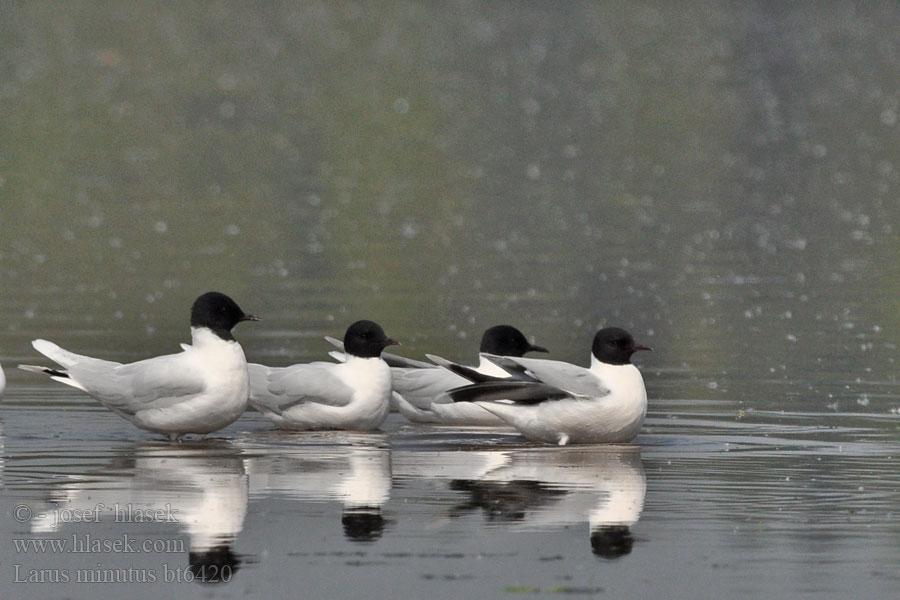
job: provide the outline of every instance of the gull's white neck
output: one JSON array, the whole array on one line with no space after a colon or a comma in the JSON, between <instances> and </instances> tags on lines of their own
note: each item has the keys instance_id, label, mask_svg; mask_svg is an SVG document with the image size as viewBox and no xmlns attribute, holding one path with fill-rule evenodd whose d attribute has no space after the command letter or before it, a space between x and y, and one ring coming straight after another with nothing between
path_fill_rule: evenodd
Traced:
<instances>
[{"instance_id":1,"label":"gull's white neck","mask_svg":"<svg viewBox=\"0 0 900 600\"><path fill-rule=\"evenodd\" d=\"M381 357L361 357L350 354L345 353L347 363L354 362L359 362L362 364L366 364L365 360L374 363L383 362Z\"/></svg>"},{"instance_id":2,"label":"gull's white neck","mask_svg":"<svg viewBox=\"0 0 900 600\"><path fill-rule=\"evenodd\" d=\"M642 376L636 366L632 364L618 365L614 365L602 362L591 354L591 364L590 369L604 384L612 392L623 391L644 390L644 384Z\"/></svg>"},{"instance_id":3,"label":"gull's white neck","mask_svg":"<svg viewBox=\"0 0 900 600\"><path fill-rule=\"evenodd\" d=\"M217 343L222 344L231 342L234 340L224 340L207 327L197 327L191 326L192 345L196 346L200 346Z\"/></svg>"}]
</instances>

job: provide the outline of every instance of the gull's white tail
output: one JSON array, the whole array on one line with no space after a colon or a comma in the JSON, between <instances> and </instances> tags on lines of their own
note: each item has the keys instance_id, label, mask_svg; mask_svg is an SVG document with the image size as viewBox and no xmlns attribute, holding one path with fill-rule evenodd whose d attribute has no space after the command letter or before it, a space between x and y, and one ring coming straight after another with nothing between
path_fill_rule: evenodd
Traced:
<instances>
[{"instance_id":1,"label":"gull's white tail","mask_svg":"<svg viewBox=\"0 0 900 600\"><path fill-rule=\"evenodd\" d=\"M49 341L41 339L37 339L32 342L33 347L42 354L62 366L68 368L79 362L83 361L86 357L70 352Z\"/></svg>"},{"instance_id":2,"label":"gull's white tail","mask_svg":"<svg viewBox=\"0 0 900 600\"><path fill-rule=\"evenodd\" d=\"M60 365L67 368L72 366L85 359L86 357L70 352L47 340L39 339L32 342L33 347L39 352ZM51 379L82 390L87 391L81 384L70 378L66 369L61 369L50 367L31 365L18 365L20 369L31 372L41 373L50 376Z\"/></svg>"}]
</instances>

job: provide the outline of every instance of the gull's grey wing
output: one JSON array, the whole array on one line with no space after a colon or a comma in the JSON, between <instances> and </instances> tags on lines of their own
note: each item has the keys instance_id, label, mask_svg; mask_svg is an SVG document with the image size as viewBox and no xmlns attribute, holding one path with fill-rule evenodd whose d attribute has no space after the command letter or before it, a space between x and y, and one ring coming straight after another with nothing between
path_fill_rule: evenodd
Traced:
<instances>
[{"instance_id":1,"label":"gull's grey wing","mask_svg":"<svg viewBox=\"0 0 900 600\"><path fill-rule=\"evenodd\" d=\"M411 359L390 353L382 352L381 357L390 367L405 368L434 368L436 365L427 362ZM344 350L343 342L335 338L328 336L324 336L327 341L342 351ZM333 353L328 353L338 360Z\"/></svg>"},{"instance_id":2,"label":"gull's grey wing","mask_svg":"<svg viewBox=\"0 0 900 600\"><path fill-rule=\"evenodd\" d=\"M342 341L337 339L330 336L325 336L325 338L324 339L339 349L339 350L344 351L344 346Z\"/></svg>"},{"instance_id":3,"label":"gull's grey wing","mask_svg":"<svg viewBox=\"0 0 900 600\"><path fill-rule=\"evenodd\" d=\"M458 364L436 355L429 354L425 355L435 363L475 383L481 383L495 381L515 380L539 383L539 380L528 374L525 368L507 358L480 352L480 355L496 365L503 371L507 373L506 377L501 377L485 374L474 368Z\"/></svg>"},{"instance_id":4,"label":"gull's grey wing","mask_svg":"<svg viewBox=\"0 0 900 600\"><path fill-rule=\"evenodd\" d=\"M97 359L88 359L68 367L68 376L89 393L113 410L132 415L141 410L168 407L186 400L204 391L206 387L205 378L193 363L185 358L185 353L157 357L123 365Z\"/></svg>"},{"instance_id":5,"label":"gull's grey wing","mask_svg":"<svg viewBox=\"0 0 900 600\"><path fill-rule=\"evenodd\" d=\"M469 381L445 369L433 365L430 369L418 368L391 368L393 390L402 396L407 402L420 409L427 409L436 397L452 388L466 385Z\"/></svg>"},{"instance_id":6,"label":"gull's grey wing","mask_svg":"<svg viewBox=\"0 0 900 600\"><path fill-rule=\"evenodd\" d=\"M609 394L609 390L595 374L588 369L560 361L511 357L498 357L504 364L511 362L523 367L529 375L546 384L569 392L573 395L577 395L593 397L601 397ZM489 359L494 360L493 355L487 355Z\"/></svg>"},{"instance_id":7,"label":"gull's grey wing","mask_svg":"<svg viewBox=\"0 0 900 600\"><path fill-rule=\"evenodd\" d=\"M536 383L541 383L541 380L530 374L526 368L515 362L515 358L496 355L485 353L480 353L480 356L486 359L499 367L508 374L508 379Z\"/></svg>"},{"instance_id":8,"label":"gull's grey wing","mask_svg":"<svg viewBox=\"0 0 900 600\"><path fill-rule=\"evenodd\" d=\"M411 359L390 353L382 352L381 357L390 367L418 369L426 369L435 368L434 364L422 361Z\"/></svg>"},{"instance_id":9,"label":"gull's grey wing","mask_svg":"<svg viewBox=\"0 0 900 600\"><path fill-rule=\"evenodd\" d=\"M323 362L305 363L282 368L272 368L255 364L247 364L250 377L251 401L273 412L280 413L292 407L305 403L315 403L338 407L347 406L353 400L354 390L336 375L334 369L344 365Z\"/></svg>"},{"instance_id":10,"label":"gull's grey wing","mask_svg":"<svg viewBox=\"0 0 900 600\"><path fill-rule=\"evenodd\" d=\"M506 400L521 404L535 404L546 401L574 397L564 390L542 383L511 380L498 380L472 384L449 390L446 394L455 402L472 402Z\"/></svg>"},{"instance_id":11,"label":"gull's grey wing","mask_svg":"<svg viewBox=\"0 0 900 600\"><path fill-rule=\"evenodd\" d=\"M429 354L425 354L431 361L449 371L472 382L479 383L494 381L503 381L505 378L490 376L479 372L476 369L455 363L437 355Z\"/></svg>"}]
</instances>

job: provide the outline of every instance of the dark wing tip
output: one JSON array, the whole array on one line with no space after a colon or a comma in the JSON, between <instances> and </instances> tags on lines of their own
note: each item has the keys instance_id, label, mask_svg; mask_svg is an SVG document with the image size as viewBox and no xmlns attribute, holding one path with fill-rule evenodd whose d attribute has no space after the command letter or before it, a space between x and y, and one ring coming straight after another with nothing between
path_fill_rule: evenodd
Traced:
<instances>
[{"instance_id":1,"label":"dark wing tip","mask_svg":"<svg viewBox=\"0 0 900 600\"><path fill-rule=\"evenodd\" d=\"M69 376L66 371L48 367L31 365L27 365L19 364L18 368L26 371L40 373L53 377L61 377L68 378Z\"/></svg>"},{"instance_id":2,"label":"dark wing tip","mask_svg":"<svg viewBox=\"0 0 900 600\"><path fill-rule=\"evenodd\" d=\"M497 380L480 383L476 383L452 389L445 393L455 402L470 402L508 400L521 404L535 404L549 400L557 400L572 397L569 393L561 389L540 382L524 381Z\"/></svg>"},{"instance_id":3,"label":"dark wing tip","mask_svg":"<svg viewBox=\"0 0 900 600\"><path fill-rule=\"evenodd\" d=\"M428 354L426 356L436 364L464 378L477 383L484 383L488 382L505 381L505 378L499 378L483 374L474 369L453 362L436 355Z\"/></svg>"}]
</instances>

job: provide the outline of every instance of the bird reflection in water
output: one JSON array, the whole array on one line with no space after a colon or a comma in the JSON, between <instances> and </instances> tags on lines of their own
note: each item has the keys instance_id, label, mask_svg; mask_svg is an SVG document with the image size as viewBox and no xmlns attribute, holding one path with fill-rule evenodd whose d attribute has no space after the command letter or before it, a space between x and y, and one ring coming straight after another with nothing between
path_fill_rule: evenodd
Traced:
<instances>
[{"instance_id":1,"label":"bird reflection in water","mask_svg":"<svg viewBox=\"0 0 900 600\"><path fill-rule=\"evenodd\" d=\"M504 459L495 461L499 466L479 474L477 479L452 479L450 489L469 494L469 499L451 509L451 517L473 510L483 510L488 520L497 523L510 523L525 529L546 530L588 521L590 530L590 545L594 554L605 559L614 559L630 553L635 542L630 529L638 520L642 511L646 492L646 481L638 447L610 446L595 446L574 448L525 448L501 453Z\"/></svg>"},{"instance_id":2,"label":"bird reflection in water","mask_svg":"<svg viewBox=\"0 0 900 600\"><path fill-rule=\"evenodd\" d=\"M590 539L592 550L595 555L607 559L614 559L630 553L634 542L630 527L625 525L609 525L605 526L601 526L591 532Z\"/></svg>"},{"instance_id":3,"label":"bird reflection in water","mask_svg":"<svg viewBox=\"0 0 900 600\"><path fill-rule=\"evenodd\" d=\"M234 553L229 544L220 544L205 551L197 552L192 550L189 554L189 570L197 581L205 583L226 583L230 581L243 561L238 555Z\"/></svg>"},{"instance_id":4,"label":"bird reflection in water","mask_svg":"<svg viewBox=\"0 0 900 600\"><path fill-rule=\"evenodd\" d=\"M529 510L533 510L553 502L559 497L570 493L564 490L545 485L538 481L524 480L500 482L469 480L451 480L450 490L467 492L471 495L469 501L455 507L452 512L459 514L474 509L482 509L489 521L521 521L525 519Z\"/></svg>"},{"instance_id":5,"label":"bird reflection in water","mask_svg":"<svg viewBox=\"0 0 900 600\"><path fill-rule=\"evenodd\" d=\"M302 435L302 443L278 446L278 452L272 452L270 444L245 443L251 495L255 497L282 496L294 499L322 502L337 501L343 505L341 523L345 537L353 542L372 542L381 538L390 522L382 516L382 506L389 500L391 487L391 454L386 434L334 431ZM281 437L289 434L268 434Z\"/></svg>"},{"instance_id":6,"label":"bird reflection in water","mask_svg":"<svg viewBox=\"0 0 900 600\"><path fill-rule=\"evenodd\" d=\"M65 524L65 513L97 511L99 520L127 523L131 517L121 513L126 509L137 514L171 514L164 522L174 522L189 538L188 567L192 580L199 583L227 583L233 579L244 559L232 550L232 545L243 527L248 501L248 478L239 452L224 440L207 440L173 445L160 442L144 442L131 447L106 467L98 471L72 477L50 490L50 505L56 507L37 511L31 527L33 533L58 532Z\"/></svg>"},{"instance_id":7,"label":"bird reflection in water","mask_svg":"<svg viewBox=\"0 0 900 600\"><path fill-rule=\"evenodd\" d=\"M379 507L359 507L355 508L345 508L341 520L345 536L350 540L358 542L371 542L381 538L386 526L386 521L383 517Z\"/></svg>"}]
</instances>

